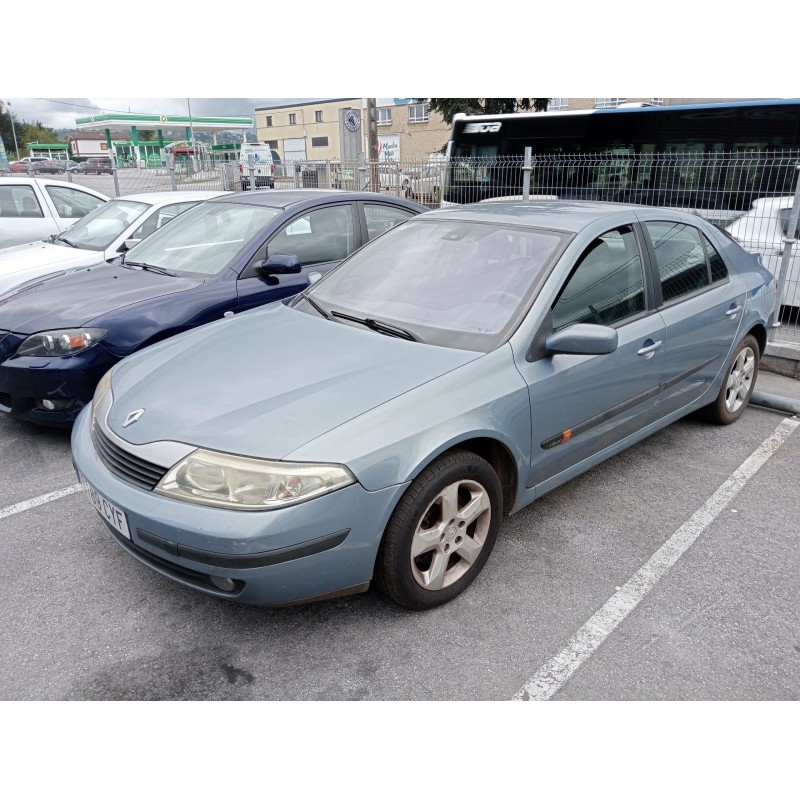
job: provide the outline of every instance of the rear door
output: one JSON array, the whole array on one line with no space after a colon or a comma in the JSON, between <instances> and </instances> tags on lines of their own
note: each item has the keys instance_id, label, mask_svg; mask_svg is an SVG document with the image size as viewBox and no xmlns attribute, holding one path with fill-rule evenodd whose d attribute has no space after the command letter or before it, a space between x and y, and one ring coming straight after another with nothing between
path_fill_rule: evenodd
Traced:
<instances>
[{"instance_id":1,"label":"rear door","mask_svg":"<svg viewBox=\"0 0 800 800\"><path fill-rule=\"evenodd\" d=\"M680 222L654 218L643 222L646 243L656 276L656 302L666 327L666 343L662 383L656 403L658 416L664 416L685 406L695 400L707 390L727 361L734 345L739 339L745 299L744 282L728 266L723 256L698 227Z\"/></svg>"}]
</instances>

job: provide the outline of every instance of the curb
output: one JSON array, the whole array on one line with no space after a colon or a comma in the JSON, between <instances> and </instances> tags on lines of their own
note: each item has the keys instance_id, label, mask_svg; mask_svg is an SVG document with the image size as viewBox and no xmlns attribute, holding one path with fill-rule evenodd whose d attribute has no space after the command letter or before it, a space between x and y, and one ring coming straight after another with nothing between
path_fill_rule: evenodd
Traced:
<instances>
[{"instance_id":1,"label":"curb","mask_svg":"<svg viewBox=\"0 0 800 800\"><path fill-rule=\"evenodd\" d=\"M778 395L757 391L753 391L750 400L750 404L795 415L800 415L800 400Z\"/></svg>"}]
</instances>

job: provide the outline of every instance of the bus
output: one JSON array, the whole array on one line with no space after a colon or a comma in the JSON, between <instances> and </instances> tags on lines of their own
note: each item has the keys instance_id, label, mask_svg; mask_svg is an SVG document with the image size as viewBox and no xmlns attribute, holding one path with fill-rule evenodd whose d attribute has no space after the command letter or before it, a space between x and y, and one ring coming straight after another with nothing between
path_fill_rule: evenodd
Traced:
<instances>
[{"instance_id":1,"label":"bus","mask_svg":"<svg viewBox=\"0 0 800 800\"><path fill-rule=\"evenodd\" d=\"M721 216L750 208L753 201L760 197L794 193L795 166L800 155L800 98L666 106L630 105L607 109L467 116L459 113L453 121L441 196L445 203L462 203L522 194L525 147L532 151L531 193L538 196L606 200L721 211Z\"/></svg>"}]
</instances>

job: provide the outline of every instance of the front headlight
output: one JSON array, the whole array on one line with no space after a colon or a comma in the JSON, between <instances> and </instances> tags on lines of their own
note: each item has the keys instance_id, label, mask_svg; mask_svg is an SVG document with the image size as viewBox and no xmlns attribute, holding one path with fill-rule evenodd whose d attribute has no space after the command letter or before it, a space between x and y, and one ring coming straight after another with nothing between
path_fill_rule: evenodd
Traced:
<instances>
[{"instance_id":1,"label":"front headlight","mask_svg":"<svg viewBox=\"0 0 800 800\"><path fill-rule=\"evenodd\" d=\"M71 355L91 347L103 338L108 330L97 328L85 328L83 329L67 329L47 331L31 335L24 340L17 351L17 355L40 357L50 357Z\"/></svg>"},{"instance_id":2,"label":"front headlight","mask_svg":"<svg viewBox=\"0 0 800 800\"><path fill-rule=\"evenodd\" d=\"M345 467L333 464L297 463L264 460L198 449L170 469L155 488L155 492L189 502L219 507L251 511L279 508L303 502L355 483L355 478Z\"/></svg>"}]
</instances>

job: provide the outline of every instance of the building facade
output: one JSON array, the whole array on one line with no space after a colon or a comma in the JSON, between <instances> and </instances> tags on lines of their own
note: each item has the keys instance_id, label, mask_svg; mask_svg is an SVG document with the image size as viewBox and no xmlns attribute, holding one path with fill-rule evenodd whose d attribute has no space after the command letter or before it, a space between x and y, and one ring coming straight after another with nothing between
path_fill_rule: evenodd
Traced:
<instances>
[{"instance_id":1,"label":"building facade","mask_svg":"<svg viewBox=\"0 0 800 800\"><path fill-rule=\"evenodd\" d=\"M330 100L254 109L257 140L277 150L284 161L324 161L355 160L369 152L367 110L364 98L343 98ZM407 99L377 98L376 103L376 127L380 160L405 161L419 161L439 152L446 145L450 128L438 114L430 112L427 103L415 103Z\"/></svg>"}]
</instances>

